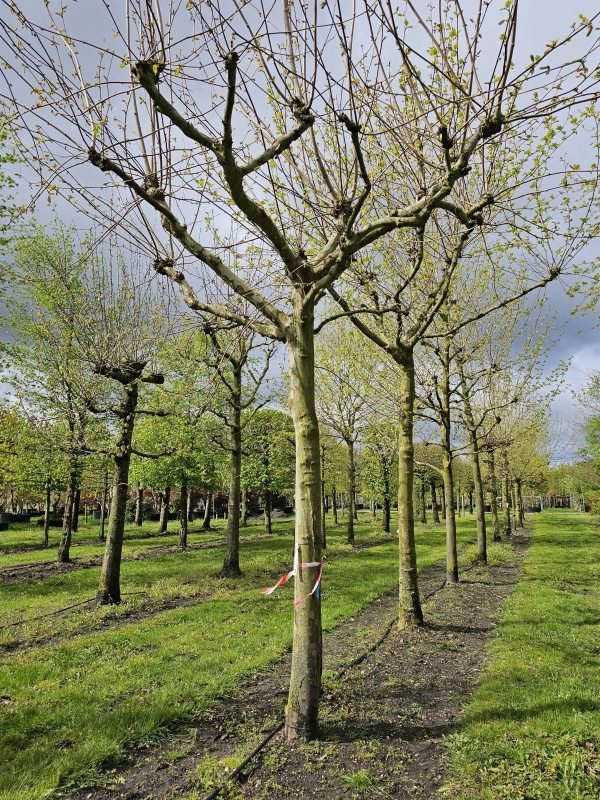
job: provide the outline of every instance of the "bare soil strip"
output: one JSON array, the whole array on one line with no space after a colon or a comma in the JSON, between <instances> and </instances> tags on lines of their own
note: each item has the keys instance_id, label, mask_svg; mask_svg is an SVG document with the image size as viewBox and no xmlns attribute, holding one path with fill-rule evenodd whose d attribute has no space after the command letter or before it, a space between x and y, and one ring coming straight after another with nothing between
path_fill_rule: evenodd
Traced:
<instances>
[{"instance_id":1,"label":"bare soil strip","mask_svg":"<svg viewBox=\"0 0 600 800\"><path fill-rule=\"evenodd\" d=\"M444 565L434 565L421 579L422 596L432 596L423 604L427 622L423 628L401 632L394 626L381 645L339 679L335 675L380 639L396 613L396 595L381 597L375 603L325 636L325 683L320 741L292 747L285 746L279 733L221 796L260 800L366 797L421 799L434 797L447 776L447 752L442 739L459 728L462 709L468 702L485 664L486 645L495 627L501 605L519 578L521 555L528 543L528 536L513 536L514 561L497 566L472 568L457 586L443 588ZM246 683L235 697L224 698L216 708L172 734L162 746L141 748L120 765L107 770L94 787L64 790L64 796L76 800L155 800L207 796L282 718L286 696L289 654L271 670Z\"/></svg>"}]
</instances>

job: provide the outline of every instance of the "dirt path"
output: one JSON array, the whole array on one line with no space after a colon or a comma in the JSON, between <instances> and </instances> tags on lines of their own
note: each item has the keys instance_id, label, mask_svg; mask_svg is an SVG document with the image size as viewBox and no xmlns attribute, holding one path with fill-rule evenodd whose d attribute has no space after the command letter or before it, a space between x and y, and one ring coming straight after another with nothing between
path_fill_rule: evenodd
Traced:
<instances>
[{"instance_id":1,"label":"dirt path","mask_svg":"<svg viewBox=\"0 0 600 800\"><path fill-rule=\"evenodd\" d=\"M421 583L427 626L417 630L399 631L394 625L377 648L339 678L339 672L383 637L396 613L396 595L379 598L372 606L325 636L325 674L320 741L288 748L279 732L221 796L225 800L242 797L254 800L370 798L398 798L416 800L433 797L447 776L447 753L442 738L458 728L462 707L468 702L485 664L485 647L495 627L499 609L519 577L521 555L528 543L528 536L514 536L515 563L471 568L456 587L441 588L445 571L440 563L424 573ZM245 685L238 694L171 737L163 747L139 749L119 768L102 777L99 785L64 794L72 800L152 800L203 798L224 780L230 770L282 719L289 668L289 654L270 671Z\"/></svg>"}]
</instances>

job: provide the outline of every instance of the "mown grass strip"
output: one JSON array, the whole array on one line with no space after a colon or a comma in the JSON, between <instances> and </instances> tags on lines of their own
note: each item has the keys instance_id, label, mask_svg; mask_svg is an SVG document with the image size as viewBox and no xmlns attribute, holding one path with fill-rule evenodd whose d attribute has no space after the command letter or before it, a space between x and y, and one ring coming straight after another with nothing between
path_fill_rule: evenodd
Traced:
<instances>
[{"instance_id":1,"label":"mown grass strip","mask_svg":"<svg viewBox=\"0 0 600 800\"><path fill-rule=\"evenodd\" d=\"M506 605L497 633L489 648L490 664L465 715L461 731L449 739L453 760L453 779L446 788L447 796L464 800L535 800L599 800L600 788L600 527L590 516L572 511L552 510L535 517L533 543L526 557L524 576Z\"/></svg>"},{"instance_id":2,"label":"mown grass strip","mask_svg":"<svg viewBox=\"0 0 600 800\"><path fill-rule=\"evenodd\" d=\"M159 613L113 629L77 636L56 644L10 654L0 663L0 694L5 698L0 708L0 799L5 800L32 800L50 795L58 785L82 785L103 763L119 757L125 749L157 739L169 726L196 716L223 696L235 691L242 680L280 657L291 644L293 610L289 586L265 598L258 591L290 564L290 539L276 536L273 541L256 543L243 549L244 579L217 585L211 601ZM342 530L327 533L331 563L326 569L323 594L323 623L328 630L397 584L397 556L395 544L380 545L355 553L344 543ZM144 581L184 581L193 575L196 583L210 577L212 550L124 565L127 588ZM418 534L419 563L422 570L443 556L444 535L442 527L421 529ZM460 544L474 537L471 519L460 523ZM86 591L81 584L89 570L60 577L74 580L73 590ZM358 539L382 534L373 526L361 526ZM36 596L35 585L20 588Z\"/></svg>"}]
</instances>

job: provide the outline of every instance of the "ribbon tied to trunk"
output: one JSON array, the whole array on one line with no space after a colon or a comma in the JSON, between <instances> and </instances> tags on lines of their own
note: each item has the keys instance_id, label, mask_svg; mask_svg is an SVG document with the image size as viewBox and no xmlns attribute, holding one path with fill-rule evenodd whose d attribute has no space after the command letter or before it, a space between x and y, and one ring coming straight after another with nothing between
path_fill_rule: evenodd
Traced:
<instances>
[{"instance_id":1,"label":"ribbon tied to trunk","mask_svg":"<svg viewBox=\"0 0 600 800\"><path fill-rule=\"evenodd\" d=\"M323 572L324 560L312 562L299 562L299 556L300 546L295 549L293 569L290 572L282 576L274 586L262 589L261 593L265 595L269 595L275 591L278 587L284 584L291 578L296 576L299 569L315 567L320 567L319 573L312 589L307 595L294 603L295 607L300 604L313 595L319 600L320 594L320 586Z\"/></svg>"}]
</instances>

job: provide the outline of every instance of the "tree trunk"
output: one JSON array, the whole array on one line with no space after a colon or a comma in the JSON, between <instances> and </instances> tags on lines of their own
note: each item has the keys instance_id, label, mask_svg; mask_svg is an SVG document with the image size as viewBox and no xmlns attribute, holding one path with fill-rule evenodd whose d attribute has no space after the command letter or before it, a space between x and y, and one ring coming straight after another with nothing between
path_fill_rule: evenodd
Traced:
<instances>
[{"instance_id":1,"label":"tree trunk","mask_svg":"<svg viewBox=\"0 0 600 800\"><path fill-rule=\"evenodd\" d=\"M242 428L241 421L242 391L242 367L238 365L233 365L230 392L231 415L229 420L230 438L230 473L228 507L227 524L227 536L226 553L222 569L219 574L222 577L234 578L242 576L239 561L240 499L241 495L241 450Z\"/></svg>"},{"instance_id":2,"label":"tree trunk","mask_svg":"<svg viewBox=\"0 0 600 800\"><path fill-rule=\"evenodd\" d=\"M78 532L79 511L80 507L81 489L78 485L74 497L73 501L72 522L72 532Z\"/></svg>"},{"instance_id":3,"label":"tree trunk","mask_svg":"<svg viewBox=\"0 0 600 800\"><path fill-rule=\"evenodd\" d=\"M168 521L171 487L165 487L162 497L159 526L158 534L166 534L168 527Z\"/></svg>"},{"instance_id":4,"label":"tree trunk","mask_svg":"<svg viewBox=\"0 0 600 800\"><path fill-rule=\"evenodd\" d=\"M400 368L399 401L400 405L399 444L398 528L399 542L399 615L398 624L400 628L424 624L420 600L417 573L416 550L414 531L413 487L414 481L414 445L413 440L415 389L414 358L413 350L408 348L397 354L397 362Z\"/></svg>"},{"instance_id":5,"label":"tree trunk","mask_svg":"<svg viewBox=\"0 0 600 800\"><path fill-rule=\"evenodd\" d=\"M446 494L444 488L443 486L440 498L442 507L441 510L441 515L442 519L446 520Z\"/></svg>"},{"instance_id":6,"label":"tree trunk","mask_svg":"<svg viewBox=\"0 0 600 800\"><path fill-rule=\"evenodd\" d=\"M480 563L487 564L487 539L484 502L484 491L479 453L479 446L475 421L462 365L459 358L458 365L462 391L462 396L465 420L467 430L472 462L474 489L476 508L477 532L477 558ZM472 509L472 495L470 495Z\"/></svg>"},{"instance_id":7,"label":"tree trunk","mask_svg":"<svg viewBox=\"0 0 600 800\"><path fill-rule=\"evenodd\" d=\"M179 535L179 539L178 543L180 548L184 549L187 547L188 525L188 513L187 509L189 496L188 490L187 481L183 480L180 489L180 503L179 516L180 522Z\"/></svg>"},{"instance_id":8,"label":"tree trunk","mask_svg":"<svg viewBox=\"0 0 600 800\"><path fill-rule=\"evenodd\" d=\"M334 486L332 489L332 511L333 521L334 527L338 525L337 501L337 492Z\"/></svg>"},{"instance_id":9,"label":"tree trunk","mask_svg":"<svg viewBox=\"0 0 600 800\"><path fill-rule=\"evenodd\" d=\"M301 298L299 292L295 300L296 309L294 322L287 331L290 359L290 385L289 404L294 424L296 444L295 516L295 553L299 563L320 563L322 556L320 449L314 390L314 312L312 308L301 308ZM295 608L290 685L285 717L285 734L288 742L311 739L317 735L318 711L321 692L322 652L322 632L320 591L310 594L316 583L320 570L319 566L298 568L294 588Z\"/></svg>"},{"instance_id":10,"label":"tree trunk","mask_svg":"<svg viewBox=\"0 0 600 800\"><path fill-rule=\"evenodd\" d=\"M188 493L186 505L186 514L188 523L193 521L193 512L192 508L193 504L193 496L194 492L192 488Z\"/></svg>"},{"instance_id":11,"label":"tree trunk","mask_svg":"<svg viewBox=\"0 0 600 800\"><path fill-rule=\"evenodd\" d=\"M348 485L348 509L347 532L347 543L353 543L355 538L354 529L354 524L356 512L355 509L355 469L354 440L346 440L346 444L348 449L348 471L347 475Z\"/></svg>"},{"instance_id":12,"label":"tree trunk","mask_svg":"<svg viewBox=\"0 0 600 800\"><path fill-rule=\"evenodd\" d=\"M242 489L241 496L241 506L240 527L246 527L248 524L248 506L247 491Z\"/></svg>"},{"instance_id":13,"label":"tree trunk","mask_svg":"<svg viewBox=\"0 0 600 800\"><path fill-rule=\"evenodd\" d=\"M501 537L499 524L497 504L497 481L495 465L495 454L493 450L490 450L488 463L489 469L489 483L490 503L492 524L493 536L493 541L501 541Z\"/></svg>"},{"instance_id":14,"label":"tree trunk","mask_svg":"<svg viewBox=\"0 0 600 800\"><path fill-rule=\"evenodd\" d=\"M522 484L521 479L517 478L515 480L516 503L517 513L517 518L519 527L523 528L525 521L523 504L522 493Z\"/></svg>"},{"instance_id":15,"label":"tree trunk","mask_svg":"<svg viewBox=\"0 0 600 800\"><path fill-rule=\"evenodd\" d=\"M264 496L264 520L265 532L270 535L272 534L272 516L271 499L271 495L270 491L266 490Z\"/></svg>"},{"instance_id":16,"label":"tree trunk","mask_svg":"<svg viewBox=\"0 0 600 800\"><path fill-rule=\"evenodd\" d=\"M96 599L99 604L120 603L121 599L120 584L120 570L127 501L129 471L133 433L138 395L137 382L123 386L123 394L119 410L119 433L115 448L112 499L110 509L107 537L101 574Z\"/></svg>"},{"instance_id":17,"label":"tree trunk","mask_svg":"<svg viewBox=\"0 0 600 800\"><path fill-rule=\"evenodd\" d=\"M43 547L48 547L49 541L49 535L51 504L51 491L50 482L48 481L46 485L45 506L44 520L43 537Z\"/></svg>"},{"instance_id":18,"label":"tree trunk","mask_svg":"<svg viewBox=\"0 0 600 800\"><path fill-rule=\"evenodd\" d=\"M136 502L134 524L139 527L142 526L142 512L143 494L143 490L138 482L136 492Z\"/></svg>"},{"instance_id":19,"label":"tree trunk","mask_svg":"<svg viewBox=\"0 0 600 800\"><path fill-rule=\"evenodd\" d=\"M210 530L211 519L212 511L212 494L207 492L205 502L205 508L202 529L205 530Z\"/></svg>"},{"instance_id":20,"label":"tree trunk","mask_svg":"<svg viewBox=\"0 0 600 800\"><path fill-rule=\"evenodd\" d=\"M473 515L474 511L473 502L473 492L469 490L468 494L469 502L469 511L470 515Z\"/></svg>"},{"instance_id":21,"label":"tree trunk","mask_svg":"<svg viewBox=\"0 0 600 800\"><path fill-rule=\"evenodd\" d=\"M105 525L106 511L108 499L108 471L105 471L101 503L99 532L98 537L99 541L105 541Z\"/></svg>"},{"instance_id":22,"label":"tree trunk","mask_svg":"<svg viewBox=\"0 0 600 800\"><path fill-rule=\"evenodd\" d=\"M425 482L424 478L421 478L420 485L420 523L426 524L427 520L426 511L426 495Z\"/></svg>"},{"instance_id":23,"label":"tree trunk","mask_svg":"<svg viewBox=\"0 0 600 800\"><path fill-rule=\"evenodd\" d=\"M510 536L512 532L510 516L509 487L509 473L508 454L505 449L502 454L502 495L503 517L503 534L506 536Z\"/></svg>"},{"instance_id":24,"label":"tree trunk","mask_svg":"<svg viewBox=\"0 0 600 800\"><path fill-rule=\"evenodd\" d=\"M326 502L325 467L325 446L321 444L321 493L322 515L322 546L325 551L327 546L326 537L326 510L327 512Z\"/></svg>"},{"instance_id":25,"label":"tree trunk","mask_svg":"<svg viewBox=\"0 0 600 800\"><path fill-rule=\"evenodd\" d=\"M434 524L440 524L440 518L437 506L437 502L436 483L433 478L430 482L431 501L432 507L432 516Z\"/></svg>"},{"instance_id":26,"label":"tree trunk","mask_svg":"<svg viewBox=\"0 0 600 800\"><path fill-rule=\"evenodd\" d=\"M389 476L385 475L384 480L384 487L382 507L382 512L383 516L382 521L382 531L386 533L390 533L391 515L391 507L390 484Z\"/></svg>"},{"instance_id":27,"label":"tree trunk","mask_svg":"<svg viewBox=\"0 0 600 800\"><path fill-rule=\"evenodd\" d=\"M69 480L65 499L65 503L62 533L58 551L57 559L59 563L69 563L70 559L70 550L72 534L72 526L74 501L77 490L77 483L79 479L79 470L76 458L71 457L70 464Z\"/></svg>"}]
</instances>

